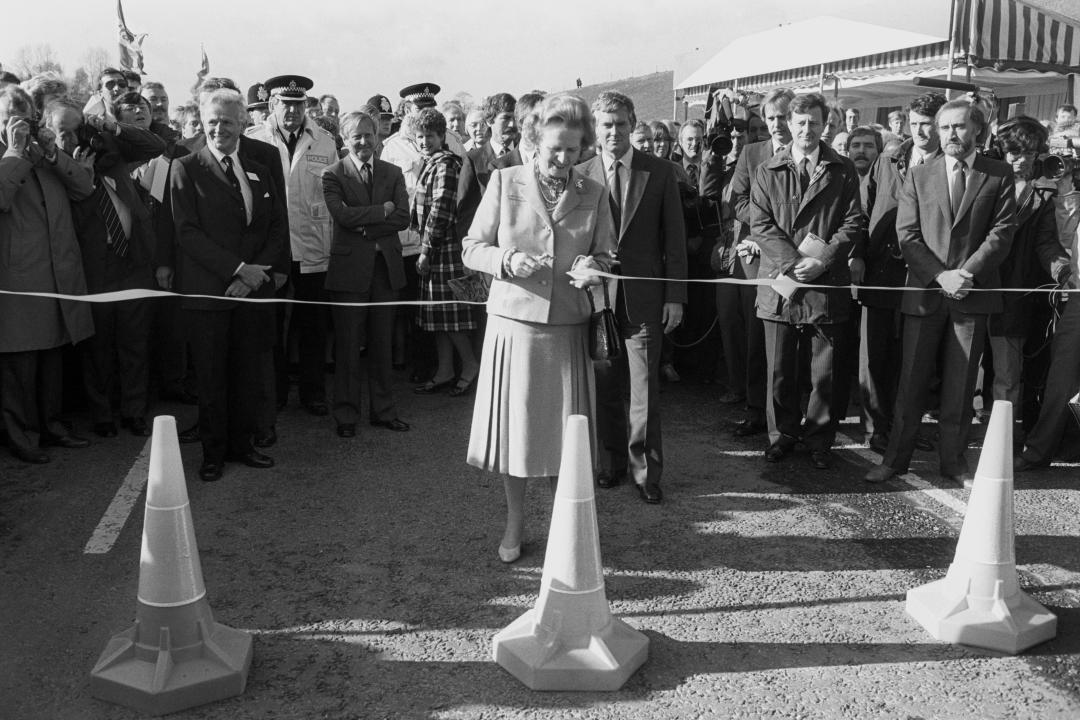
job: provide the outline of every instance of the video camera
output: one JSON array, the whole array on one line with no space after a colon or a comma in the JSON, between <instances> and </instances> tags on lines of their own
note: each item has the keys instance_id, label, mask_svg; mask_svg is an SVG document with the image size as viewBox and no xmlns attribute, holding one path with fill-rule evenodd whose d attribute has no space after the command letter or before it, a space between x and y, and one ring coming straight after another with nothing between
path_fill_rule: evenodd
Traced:
<instances>
[{"instance_id":1,"label":"video camera","mask_svg":"<svg viewBox=\"0 0 1080 720\"><path fill-rule=\"evenodd\" d=\"M1071 176L1075 188L1080 188L1080 155L1074 138L1058 136L1049 138L1048 142L1050 153L1039 156L1039 166L1042 176L1052 180L1058 180L1066 176Z\"/></svg>"},{"instance_id":2,"label":"video camera","mask_svg":"<svg viewBox=\"0 0 1080 720\"><path fill-rule=\"evenodd\" d=\"M747 132L750 113L747 93L721 89L711 91L707 98L705 116L706 132L705 143L715 157L724 157L732 151L734 144L731 135L733 130Z\"/></svg>"}]
</instances>

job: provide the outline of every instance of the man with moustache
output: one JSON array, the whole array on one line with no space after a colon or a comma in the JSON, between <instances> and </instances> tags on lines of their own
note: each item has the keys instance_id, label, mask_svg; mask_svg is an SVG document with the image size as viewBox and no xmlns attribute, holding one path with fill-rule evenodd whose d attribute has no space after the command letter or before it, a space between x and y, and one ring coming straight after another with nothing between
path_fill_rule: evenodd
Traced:
<instances>
[{"instance_id":1,"label":"man with moustache","mask_svg":"<svg viewBox=\"0 0 1080 720\"><path fill-rule=\"evenodd\" d=\"M663 463L659 400L659 371L662 335L680 325L687 296L686 283L676 282L687 278L686 238L675 168L670 162L632 150L629 136L637 121L632 100L621 93L604 91L592 106L601 153L579 166L580 170L609 189L609 206L617 232L620 273L629 277L658 278L667 282L628 280L617 282L612 299L624 349L615 362L597 363L597 437L609 461L602 461L597 483L604 488L614 487L630 474L644 503L657 504L662 501L661 479ZM629 388L629 408L623 397Z\"/></svg>"},{"instance_id":2,"label":"man with moustache","mask_svg":"<svg viewBox=\"0 0 1080 720\"><path fill-rule=\"evenodd\" d=\"M829 109L822 95L813 93L797 97L789 106L787 119L793 141L759 168L751 192L751 230L761 249L760 277L784 278L825 287L787 289L766 285L758 286L757 314L764 321L769 384L766 411L770 443L764 459L774 464L790 454L800 439L811 450L811 463L817 470L831 467L831 449L842 410L839 405L842 363L838 361L850 308L848 256L853 246L863 240L865 221L859 201L857 176L851 161L838 155L820 138ZM801 406L800 367L803 354L810 355L810 396L804 418Z\"/></svg>"},{"instance_id":3,"label":"man with moustache","mask_svg":"<svg viewBox=\"0 0 1080 720\"><path fill-rule=\"evenodd\" d=\"M515 110L515 122L518 139L517 145L508 153L495 159L492 166L496 169L525 165L531 163L535 157L536 149L528 140L527 125L531 124L533 111L536 106L545 98L545 93L533 91L524 94L517 99Z\"/></svg>"},{"instance_id":4,"label":"man with moustache","mask_svg":"<svg viewBox=\"0 0 1080 720\"><path fill-rule=\"evenodd\" d=\"M867 243L856 251L864 263L863 284L879 287L903 287L908 271L897 237L896 220L900 192L910 169L940 157L941 153L934 116L947 99L941 93L928 93L914 98L908 106L910 137L904 141L896 152L882 155L871 170L872 201L865 206L869 219ZM859 378L861 405L870 448L882 454L887 448L893 417L902 350L901 292L858 289L856 296L862 307L860 335ZM926 450L933 447L917 436L916 447Z\"/></svg>"},{"instance_id":5,"label":"man with moustache","mask_svg":"<svg viewBox=\"0 0 1080 720\"><path fill-rule=\"evenodd\" d=\"M321 179L322 171L338 159L336 144L332 136L313 122L305 110L313 80L299 75L283 75L268 79L265 84L270 96L270 115L263 125L249 129L245 135L275 147L279 155L277 162L285 176L284 197L288 208L292 260L290 278L295 299L306 301L325 300L324 286L332 239L332 222L323 196ZM326 399L324 371L328 310L325 306L297 304L292 307L290 335L295 330L298 339L300 366L299 398L302 406L313 416L326 416L329 411ZM279 405L286 398L278 396Z\"/></svg>"},{"instance_id":6,"label":"man with moustache","mask_svg":"<svg viewBox=\"0 0 1080 720\"><path fill-rule=\"evenodd\" d=\"M285 200L278 195L270 169L239 155L244 110L242 97L236 90L220 89L200 96L200 111L208 140L202 150L175 161L170 186L177 232L179 289L185 294L220 296L214 299L186 298L182 301L190 327L199 328L190 338L198 384L200 433L204 452L199 478L210 483L221 478L225 460L242 462L252 468L272 468L274 461L251 446L257 400L261 392L259 361L273 343L273 313L267 305L230 302L223 298L273 297L273 274L288 272L288 217L276 207Z\"/></svg>"},{"instance_id":7,"label":"man with moustache","mask_svg":"<svg viewBox=\"0 0 1080 720\"><path fill-rule=\"evenodd\" d=\"M1000 288L999 267L1010 251L1015 227L1014 177L1011 166L976 153L976 140L987 122L980 107L963 99L944 103L934 118L945 155L911 169L901 191L896 226L900 246L909 267L907 285L925 290L905 293L900 306L904 315L903 354L898 393L889 442L881 463L864 477L869 482L882 482L908 470L924 407L927 389L936 371L941 378L939 469L942 477L963 487L973 482L964 454L973 411L972 401L981 352L985 342L989 315L1002 311L1001 293L974 291Z\"/></svg>"},{"instance_id":8,"label":"man with moustache","mask_svg":"<svg viewBox=\"0 0 1080 720\"><path fill-rule=\"evenodd\" d=\"M757 289L750 285L718 284L716 291L717 316L729 381L729 390L734 393L733 401L738 402L740 393L745 395L747 417L734 426L734 437L749 437L767 430L765 409L767 392L766 377L767 365L762 321L757 317L755 309ZM750 198L752 182L759 168L791 141L787 120L788 108L795 95L791 90L782 88L768 92L760 106L769 135L768 139L747 145L739 156L731 180L731 200L735 214L735 249L739 260L732 263L732 278L753 279L758 276L760 249L757 242L750 232L751 214Z\"/></svg>"}]
</instances>

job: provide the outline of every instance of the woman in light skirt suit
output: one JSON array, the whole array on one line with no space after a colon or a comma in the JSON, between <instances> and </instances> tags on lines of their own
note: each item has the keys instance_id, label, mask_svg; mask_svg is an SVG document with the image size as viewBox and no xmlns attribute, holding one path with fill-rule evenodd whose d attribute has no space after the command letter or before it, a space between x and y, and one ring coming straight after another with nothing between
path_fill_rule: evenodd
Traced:
<instances>
[{"instance_id":1,"label":"woman in light skirt suit","mask_svg":"<svg viewBox=\"0 0 1080 720\"><path fill-rule=\"evenodd\" d=\"M593 367L588 351L589 302L585 292L600 279L570 280L568 271L589 268L607 271L613 263L616 239L606 188L573 169L583 150L595 142L593 120L587 104L575 95L551 95L538 106L525 129L537 150L533 163L494 171L462 248L465 266L494 276L487 304L488 317L469 444L468 463L504 475L508 517L498 553L505 563L519 558L524 526L524 502L527 478L555 478L559 471L563 428L567 415L584 414L593 426L595 395Z\"/></svg>"}]
</instances>

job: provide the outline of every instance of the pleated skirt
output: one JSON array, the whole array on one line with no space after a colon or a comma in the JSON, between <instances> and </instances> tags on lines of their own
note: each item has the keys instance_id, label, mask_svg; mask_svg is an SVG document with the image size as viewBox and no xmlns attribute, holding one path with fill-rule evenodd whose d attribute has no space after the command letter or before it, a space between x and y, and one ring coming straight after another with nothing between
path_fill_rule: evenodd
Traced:
<instances>
[{"instance_id":1,"label":"pleated skirt","mask_svg":"<svg viewBox=\"0 0 1080 720\"><path fill-rule=\"evenodd\" d=\"M567 416L579 414L589 418L590 442L595 458L595 376L587 345L588 322L575 325L552 325L523 322L489 314L485 335L480 373L478 378L467 460L469 464L492 472L520 477L557 476L560 468L563 430Z\"/></svg>"}]
</instances>

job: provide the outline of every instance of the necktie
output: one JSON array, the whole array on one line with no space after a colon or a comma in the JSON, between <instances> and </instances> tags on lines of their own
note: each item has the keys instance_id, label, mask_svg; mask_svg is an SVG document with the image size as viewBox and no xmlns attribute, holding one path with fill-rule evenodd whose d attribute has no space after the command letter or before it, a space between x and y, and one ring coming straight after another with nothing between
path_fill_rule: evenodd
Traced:
<instances>
[{"instance_id":1,"label":"necktie","mask_svg":"<svg viewBox=\"0 0 1080 720\"><path fill-rule=\"evenodd\" d=\"M362 164L360 175L362 182L370 197L372 190L371 165L366 162Z\"/></svg>"},{"instance_id":2,"label":"necktie","mask_svg":"<svg viewBox=\"0 0 1080 720\"><path fill-rule=\"evenodd\" d=\"M691 188L697 189L699 182L699 166L695 163L688 166L687 171L689 176Z\"/></svg>"},{"instance_id":3,"label":"necktie","mask_svg":"<svg viewBox=\"0 0 1080 720\"><path fill-rule=\"evenodd\" d=\"M951 201L952 213L954 220L958 214L960 206L966 187L966 177L965 173L966 165L963 160L959 160L956 164L955 172L953 177L951 191Z\"/></svg>"},{"instance_id":4,"label":"necktie","mask_svg":"<svg viewBox=\"0 0 1080 720\"><path fill-rule=\"evenodd\" d=\"M105 186L104 182L99 180L98 185L99 194L98 203L99 209L107 231L109 245L117 256L122 258L126 256L128 251L128 240L124 231L123 226L108 190Z\"/></svg>"},{"instance_id":5,"label":"necktie","mask_svg":"<svg viewBox=\"0 0 1080 720\"><path fill-rule=\"evenodd\" d=\"M800 194L805 195L810 183L809 164L809 159L805 157L800 161L799 170L799 178Z\"/></svg>"},{"instance_id":6,"label":"necktie","mask_svg":"<svg viewBox=\"0 0 1080 720\"><path fill-rule=\"evenodd\" d=\"M237 192L242 198L242 191L240 183L235 173L231 156L224 156L222 160L226 177Z\"/></svg>"},{"instance_id":7,"label":"necktie","mask_svg":"<svg viewBox=\"0 0 1080 720\"><path fill-rule=\"evenodd\" d=\"M621 229L621 212L622 190L620 172L621 162L617 160L612 164L612 175L611 186L609 194L609 204L617 234Z\"/></svg>"},{"instance_id":8,"label":"necktie","mask_svg":"<svg viewBox=\"0 0 1080 720\"><path fill-rule=\"evenodd\" d=\"M290 133L287 142L286 142L290 160L291 160L294 154L297 143L298 137L296 133Z\"/></svg>"}]
</instances>

